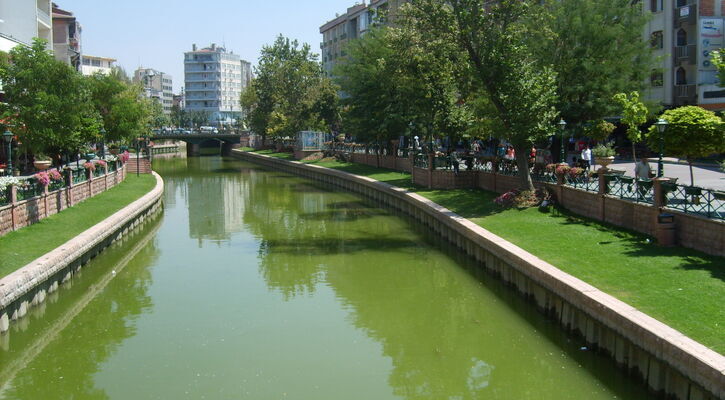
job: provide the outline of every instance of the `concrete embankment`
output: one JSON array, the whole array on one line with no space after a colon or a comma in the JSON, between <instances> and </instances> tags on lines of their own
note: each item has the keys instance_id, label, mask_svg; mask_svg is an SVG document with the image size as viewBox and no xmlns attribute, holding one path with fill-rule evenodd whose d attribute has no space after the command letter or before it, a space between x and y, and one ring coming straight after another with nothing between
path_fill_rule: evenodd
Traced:
<instances>
[{"instance_id":1,"label":"concrete embankment","mask_svg":"<svg viewBox=\"0 0 725 400\"><path fill-rule=\"evenodd\" d=\"M11 324L23 319L31 308L44 302L48 294L55 292L65 282L69 280L90 260L111 244L128 234L149 218L161 211L164 185L162 178L155 172L156 185L150 192L59 247L12 273L0 279L0 336L8 331Z\"/></svg>"},{"instance_id":2,"label":"concrete embankment","mask_svg":"<svg viewBox=\"0 0 725 400\"><path fill-rule=\"evenodd\" d=\"M591 348L610 356L616 365L629 371L635 377L644 381L650 389L664 396L684 400L725 399L725 357L625 303L566 273L447 209L419 195L372 179L318 166L283 160L254 153L233 151L232 155L238 158L340 187L358 193L409 215L425 225L478 261L480 265L512 286L563 327L574 334L581 335Z\"/></svg>"}]
</instances>

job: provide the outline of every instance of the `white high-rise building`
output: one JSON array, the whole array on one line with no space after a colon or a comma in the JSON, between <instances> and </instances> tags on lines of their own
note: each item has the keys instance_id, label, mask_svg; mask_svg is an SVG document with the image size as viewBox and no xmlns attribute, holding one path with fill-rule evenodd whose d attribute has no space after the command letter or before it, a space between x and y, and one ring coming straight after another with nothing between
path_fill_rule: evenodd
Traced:
<instances>
[{"instance_id":1,"label":"white high-rise building","mask_svg":"<svg viewBox=\"0 0 725 400\"><path fill-rule=\"evenodd\" d=\"M251 66L249 62L240 59L240 56L228 51L223 47L219 47L214 44L208 47L200 49L194 44L191 52L186 52L184 59L185 81L185 111L203 111L207 113L209 118L209 123L216 125L231 125L241 118L240 95L251 79Z\"/></svg>"},{"instance_id":2,"label":"white high-rise building","mask_svg":"<svg viewBox=\"0 0 725 400\"><path fill-rule=\"evenodd\" d=\"M51 49L53 45L51 10L51 0L45 0L27 1L11 0L0 0L0 51L7 52L19 44L30 46L34 37L42 38L48 42L48 49Z\"/></svg>"}]
</instances>

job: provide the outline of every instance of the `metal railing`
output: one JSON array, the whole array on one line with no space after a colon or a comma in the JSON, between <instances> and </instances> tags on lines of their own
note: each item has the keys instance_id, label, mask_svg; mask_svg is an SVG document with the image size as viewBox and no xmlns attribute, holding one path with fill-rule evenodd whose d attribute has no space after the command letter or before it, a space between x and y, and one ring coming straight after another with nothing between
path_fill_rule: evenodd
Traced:
<instances>
[{"instance_id":1,"label":"metal railing","mask_svg":"<svg viewBox=\"0 0 725 400\"><path fill-rule=\"evenodd\" d=\"M9 187L4 190L0 190L0 206L4 206L10 203L10 189Z\"/></svg>"},{"instance_id":2,"label":"metal railing","mask_svg":"<svg viewBox=\"0 0 725 400\"><path fill-rule=\"evenodd\" d=\"M33 198L39 196L43 193L43 186L37 182L34 178L28 179L21 185L16 188L16 195L17 201L21 201Z\"/></svg>"},{"instance_id":3,"label":"metal railing","mask_svg":"<svg viewBox=\"0 0 725 400\"><path fill-rule=\"evenodd\" d=\"M71 170L73 184L84 183L87 179L86 174L84 168L77 168L79 169L75 169Z\"/></svg>"},{"instance_id":4,"label":"metal railing","mask_svg":"<svg viewBox=\"0 0 725 400\"><path fill-rule=\"evenodd\" d=\"M574 176L566 174L564 178L564 185L575 187L574 188L592 192L599 192L599 181L596 175L590 175L585 171L585 173ZM556 176L553 176L554 182L556 182Z\"/></svg>"},{"instance_id":5,"label":"metal railing","mask_svg":"<svg viewBox=\"0 0 725 400\"><path fill-rule=\"evenodd\" d=\"M671 209L715 219L725 220L725 192L691 186L686 186L673 183L662 183L665 207Z\"/></svg>"}]
</instances>

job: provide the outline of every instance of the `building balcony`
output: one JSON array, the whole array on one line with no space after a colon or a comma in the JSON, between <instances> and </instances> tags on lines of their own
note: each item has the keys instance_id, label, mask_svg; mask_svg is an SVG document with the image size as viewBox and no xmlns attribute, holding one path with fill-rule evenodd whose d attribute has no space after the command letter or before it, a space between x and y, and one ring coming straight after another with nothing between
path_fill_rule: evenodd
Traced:
<instances>
[{"instance_id":1,"label":"building balcony","mask_svg":"<svg viewBox=\"0 0 725 400\"><path fill-rule=\"evenodd\" d=\"M697 85L693 84L686 84L684 85L675 85L674 88L675 101L675 105L679 106L684 105L693 105L697 104Z\"/></svg>"},{"instance_id":2,"label":"building balcony","mask_svg":"<svg viewBox=\"0 0 725 400\"><path fill-rule=\"evenodd\" d=\"M40 8L37 8L37 20L48 28L52 28L52 21L50 15L46 12Z\"/></svg>"},{"instance_id":3,"label":"building balcony","mask_svg":"<svg viewBox=\"0 0 725 400\"><path fill-rule=\"evenodd\" d=\"M679 46L675 46L675 60L677 64L687 63L694 66L697 62L697 49L696 45L692 44L693 45Z\"/></svg>"},{"instance_id":4,"label":"building balcony","mask_svg":"<svg viewBox=\"0 0 725 400\"><path fill-rule=\"evenodd\" d=\"M682 7L676 8L674 14L674 18L675 26L690 25L696 25L697 21L697 4L693 2L693 4L689 4Z\"/></svg>"}]
</instances>

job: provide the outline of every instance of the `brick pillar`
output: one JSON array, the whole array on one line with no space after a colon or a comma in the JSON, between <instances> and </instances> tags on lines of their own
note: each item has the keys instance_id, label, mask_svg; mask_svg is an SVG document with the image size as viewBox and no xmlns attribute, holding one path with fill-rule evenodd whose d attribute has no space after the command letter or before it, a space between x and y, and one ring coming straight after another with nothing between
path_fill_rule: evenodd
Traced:
<instances>
[{"instance_id":1,"label":"brick pillar","mask_svg":"<svg viewBox=\"0 0 725 400\"><path fill-rule=\"evenodd\" d=\"M72 170L69 168L64 170L65 178L66 182L66 208L73 206L73 185L74 187L73 179Z\"/></svg>"},{"instance_id":2,"label":"brick pillar","mask_svg":"<svg viewBox=\"0 0 725 400\"><path fill-rule=\"evenodd\" d=\"M665 198L665 194L662 187L662 182L667 182L670 180L666 178L654 178L653 181L653 206L658 209L662 207L666 206Z\"/></svg>"},{"instance_id":3,"label":"brick pillar","mask_svg":"<svg viewBox=\"0 0 725 400\"><path fill-rule=\"evenodd\" d=\"M434 157L433 153L429 153L427 154L428 160L428 188L432 188L433 174L434 166Z\"/></svg>"},{"instance_id":4,"label":"brick pillar","mask_svg":"<svg viewBox=\"0 0 725 400\"><path fill-rule=\"evenodd\" d=\"M108 181L109 175L108 171L108 167L107 165L103 167L104 169L104 191L107 190L108 190Z\"/></svg>"},{"instance_id":5,"label":"brick pillar","mask_svg":"<svg viewBox=\"0 0 725 400\"><path fill-rule=\"evenodd\" d=\"M18 223L18 218L16 214L17 202L17 187L13 184L10 188L11 215L11 227L14 232Z\"/></svg>"},{"instance_id":6,"label":"brick pillar","mask_svg":"<svg viewBox=\"0 0 725 400\"><path fill-rule=\"evenodd\" d=\"M42 196L44 205L44 209L43 218L47 218L48 216L48 187L46 184L43 188L43 192Z\"/></svg>"},{"instance_id":7,"label":"brick pillar","mask_svg":"<svg viewBox=\"0 0 725 400\"><path fill-rule=\"evenodd\" d=\"M88 192L88 198L92 197L93 195L93 179L94 181L93 173L90 169L86 169L87 178Z\"/></svg>"},{"instance_id":8,"label":"brick pillar","mask_svg":"<svg viewBox=\"0 0 725 400\"><path fill-rule=\"evenodd\" d=\"M598 194L602 195L607 193L607 183L604 175L607 173L608 169L604 167L602 167L597 171L598 175Z\"/></svg>"}]
</instances>

